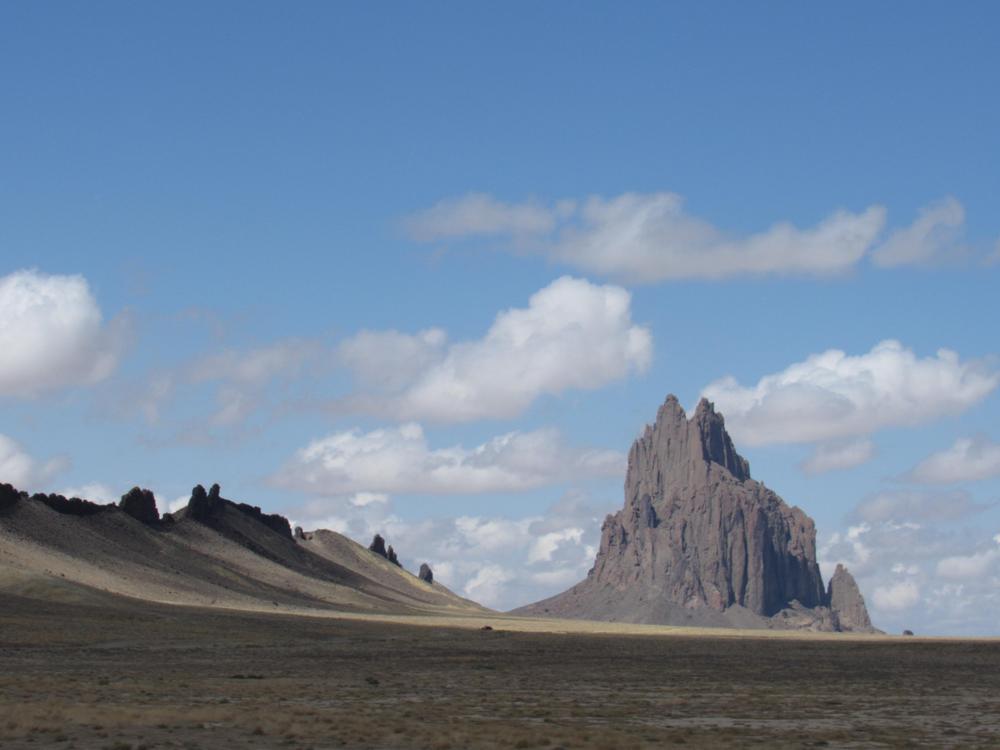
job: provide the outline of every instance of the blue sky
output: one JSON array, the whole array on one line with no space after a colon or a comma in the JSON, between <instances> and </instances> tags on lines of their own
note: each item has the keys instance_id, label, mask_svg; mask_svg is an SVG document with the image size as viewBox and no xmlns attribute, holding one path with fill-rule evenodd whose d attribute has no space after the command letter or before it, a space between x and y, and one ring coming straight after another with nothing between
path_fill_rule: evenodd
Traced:
<instances>
[{"instance_id":1,"label":"blue sky","mask_svg":"<svg viewBox=\"0 0 1000 750\"><path fill-rule=\"evenodd\" d=\"M80 4L32 2L0 7L0 280L0 341L13 356L0 370L0 469L29 489L82 489L111 498L137 482L153 488L164 507L198 483L221 482L227 495L362 537L386 530L410 567L428 558L442 580L475 598L507 608L559 590L587 573L602 516L622 504L620 456L670 391L690 407L707 392L724 413L755 475L816 519L823 567L844 560L857 574L878 626L993 635L1000 617L1000 470L997 336L1000 235L996 3L768 5L766 11L741 4L450 4ZM374 462L364 471L345 471L358 450Z\"/></svg>"}]
</instances>

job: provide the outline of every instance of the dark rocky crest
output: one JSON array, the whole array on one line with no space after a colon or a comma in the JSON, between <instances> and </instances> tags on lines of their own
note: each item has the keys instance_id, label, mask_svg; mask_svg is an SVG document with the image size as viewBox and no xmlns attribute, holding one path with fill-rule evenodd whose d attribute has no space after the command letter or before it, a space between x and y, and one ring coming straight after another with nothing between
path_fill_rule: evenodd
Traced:
<instances>
[{"instance_id":1,"label":"dark rocky crest","mask_svg":"<svg viewBox=\"0 0 1000 750\"><path fill-rule=\"evenodd\" d=\"M386 557L388 561L396 565L402 567L399 561L396 553L391 545L389 545L387 550Z\"/></svg>"},{"instance_id":2,"label":"dark rocky crest","mask_svg":"<svg viewBox=\"0 0 1000 750\"><path fill-rule=\"evenodd\" d=\"M221 497L219 484L213 484L208 492L199 484L194 487L187 508L188 516L204 523L210 523L226 511L227 505L253 518L277 533L289 539L293 538L291 526L287 518L278 514L264 514L258 506L231 501Z\"/></svg>"},{"instance_id":3,"label":"dark rocky crest","mask_svg":"<svg viewBox=\"0 0 1000 750\"><path fill-rule=\"evenodd\" d=\"M433 572L431 568L428 563L423 562L420 567L418 577L422 580L428 583L433 583Z\"/></svg>"},{"instance_id":4,"label":"dark rocky crest","mask_svg":"<svg viewBox=\"0 0 1000 750\"><path fill-rule=\"evenodd\" d=\"M53 510L62 514L82 517L95 515L116 509L115 504L99 504L79 498L67 498L58 494L51 494L37 493L31 496L31 500L45 504Z\"/></svg>"},{"instance_id":5,"label":"dark rocky crest","mask_svg":"<svg viewBox=\"0 0 1000 750\"><path fill-rule=\"evenodd\" d=\"M368 549L374 553L382 557L387 557L387 553L384 538L379 534L375 534L373 540Z\"/></svg>"},{"instance_id":6,"label":"dark rocky crest","mask_svg":"<svg viewBox=\"0 0 1000 750\"><path fill-rule=\"evenodd\" d=\"M124 512L143 523L150 525L156 525L160 520L160 516L153 493L149 490L135 486L121 497L119 506Z\"/></svg>"},{"instance_id":7,"label":"dark rocky crest","mask_svg":"<svg viewBox=\"0 0 1000 750\"><path fill-rule=\"evenodd\" d=\"M563 594L522 609L524 613L679 624L836 628L816 558L814 523L801 509L789 506L769 488L751 478L749 463L736 452L723 418L706 399L701 400L690 420L672 394L658 410L657 418L632 445L628 458L624 509L606 518L595 563L586 580ZM853 597L842 575L835 587L838 604L849 607L846 622L863 630L867 618L860 595Z\"/></svg>"},{"instance_id":8,"label":"dark rocky crest","mask_svg":"<svg viewBox=\"0 0 1000 750\"><path fill-rule=\"evenodd\" d=\"M22 500L27 498L27 494L18 490L11 485L4 483L0 483L0 510L12 507Z\"/></svg>"}]
</instances>

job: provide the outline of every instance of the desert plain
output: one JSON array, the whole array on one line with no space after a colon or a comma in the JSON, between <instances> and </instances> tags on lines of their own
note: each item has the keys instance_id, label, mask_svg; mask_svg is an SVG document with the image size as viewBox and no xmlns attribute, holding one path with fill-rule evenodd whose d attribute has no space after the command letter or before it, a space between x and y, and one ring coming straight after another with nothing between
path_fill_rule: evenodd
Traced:
<instances>
[{"instance_id":1,"label":"desert plain","mask_svg":"<svg viewBox=\"0 0 1000 750\"><path fill-rule=\"evenodd\" d=\"M0 748L108 748L430 748L879 747L1000 747L1000 641L831 634L726 631L545 620L488 615L444 617L313 616L289 612L242 611L162 604L68 586L61 592L46 584L44 597L35 597L30 587L0 596Z\"/></svg>"}]
</instances>

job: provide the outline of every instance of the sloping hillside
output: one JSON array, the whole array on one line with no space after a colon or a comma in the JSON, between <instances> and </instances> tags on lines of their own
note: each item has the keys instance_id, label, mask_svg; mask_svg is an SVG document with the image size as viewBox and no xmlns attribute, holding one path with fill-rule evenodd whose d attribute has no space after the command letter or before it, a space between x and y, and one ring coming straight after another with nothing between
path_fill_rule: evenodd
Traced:
<instances>
[{"instance_id":1,"label":"sloping hillside","mask_svg":"<svg viewBox=\"0 0 1000 750\"><path fill-rule=\"evenodd\" d=\"M263 514L257 508L232 502L197 487L188 508L160 520L135 510L39 495L29 497L5 485L0 490L0 591L68 600L106 592L159 602L244 609L330 610L387 614L473 614L487 611L449 591L439 583L429 584L339 534L323 530L295 539L283 517Z\"/></svg>"}]
</instances>

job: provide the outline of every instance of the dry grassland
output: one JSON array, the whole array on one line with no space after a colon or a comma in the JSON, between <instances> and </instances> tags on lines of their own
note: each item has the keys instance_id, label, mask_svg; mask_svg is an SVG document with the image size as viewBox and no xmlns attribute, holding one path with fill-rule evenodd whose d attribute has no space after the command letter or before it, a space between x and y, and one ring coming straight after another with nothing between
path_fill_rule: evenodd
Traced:
<instances>
[{"instance_id":1,"label":"dry grassland","mask_svg":"<svg viewBox=\"0 0 1000 750\"><path fill-rule=\"evenodd\" d=\"M361 748L446 748L873 747L1000 747L1000 643L995 641L929 640L723 633L503 618L338 618L208 610L134 602L109 596L89 603L57 603L0 594L0 745L4 748Z\"/></svg>"}]
</instances>

